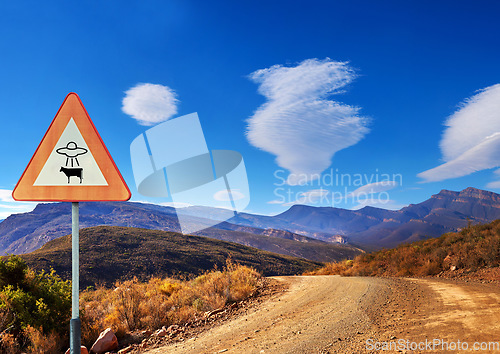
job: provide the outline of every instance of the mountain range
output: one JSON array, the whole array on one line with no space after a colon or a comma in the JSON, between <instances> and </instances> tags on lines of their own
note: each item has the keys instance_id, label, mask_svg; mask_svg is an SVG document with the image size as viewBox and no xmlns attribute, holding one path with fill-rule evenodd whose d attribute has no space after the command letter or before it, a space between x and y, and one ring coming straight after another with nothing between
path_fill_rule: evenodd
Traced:
<instances>
[{"instance_id":1,"label":"mountain range","mask_svg":"<svg viewBox=\"0 0 500 354\"><path fill-rule=\"evenodd\" d=\"M361 252L358 248L369 250L392 247L401 244L456 231L470 223L484 223L500 218L500 194L469 187L459 192L443 190L423 202L410 205L399 210L388 210L371 207L354 210L329 207L316 207L296 204L283 213L273 216L266 216L242 213L211 228L200 231L198 235L239 243L268 251L320 261L329 261L352 257ZM71 203L39 204L31 213L13 214L0 223L0 254L7 253L21 254L36 250L48 241L71 233ZM98 203L80 203L80 224L81 228L102 225L122 226L180 232L174 208L150 204L127 202L102 202ZM192 207L192 223L199 222L206 213L217 214L217 209L205 209Z\"/></svg>"},{"instance_id":2,"label":"mountain range","mask_svg":"<svg viewBox=\"0 0 500 354\"><path fill-rule=\"evenodd\" d=\"M221 223L218 229L211 228L200 231L198 235L205 236L216 239L238 243L263 250L322 262L351 258L363 251L353 246L326 242L302 235L295 234L285 230L263 229L226 223ZM19 254L29 253L39 248L49 241L71 233L71 203L44 203L37 205L32 212L21 214L13 214L0 224L0 254L10 253ZM93 203L80 203L79 214L80 228L84 228L103 225L129 227L176 232L181 232L174 208L142 203L126 202L95 202ZM195 223L199 221L199 216L193 216L191 222Z\"/></svg>"},{"instance_id":3,"label":"mountain range","mask_svg":"<svg viewBox=\"0 0 500 354\"><path fill-rule=\"evenodd\" d=\"M272 217L247 214L240 214L227 222L260 228L267 227L284 230L328 241L333 236L339 235L346 238L349 243L359 245L364 248L372 249L377 248L390 248L402 243L407 243L430 237L437 237L444 233L457 231L468 224L485 223L500 218L500 194L469 187L459 192L443 190L423 202L416 204L412 204L399 210L387 210L368 206L358 210L350 210L328 207L315 207L303 205L295 205L283 213Z\"/></svg>"}]
</instances>

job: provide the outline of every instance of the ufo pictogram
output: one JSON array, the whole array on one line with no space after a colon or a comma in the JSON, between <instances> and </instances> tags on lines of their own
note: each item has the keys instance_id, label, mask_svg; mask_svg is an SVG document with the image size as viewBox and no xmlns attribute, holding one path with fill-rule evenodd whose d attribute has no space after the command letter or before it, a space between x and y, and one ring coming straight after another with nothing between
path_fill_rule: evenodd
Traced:
<instances>
[{"instance_id":1,"label":"ufo pictogram","mask_svg":"<svg viewBox=\"0 0 500 354\"><path fill-rule=\"evenodd\" d=\"M79 163L77 157L81 155L85 154L89 151L87 149L82 147L78 147L76 143L72 141L65 146L67 147L58 148L56 151L58 154L66 156L66 166L70 166L69 165L70 162L73 168L75 161L77 166L79 166Z\"/></svg>"}]
</instances>

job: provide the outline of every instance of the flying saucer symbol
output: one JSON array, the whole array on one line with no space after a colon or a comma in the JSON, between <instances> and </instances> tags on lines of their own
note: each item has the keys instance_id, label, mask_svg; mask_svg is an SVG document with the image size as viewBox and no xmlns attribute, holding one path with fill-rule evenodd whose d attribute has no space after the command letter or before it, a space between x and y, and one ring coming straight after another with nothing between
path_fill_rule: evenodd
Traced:
<instances>
[{"instance_id":1,"label":"flying saucer symbol","mask_svg":"<svg viewBox=\"0 0 500 354\"><path fill-rule=\"evenodd\" d=\"M76 166L80 166L78 160L78 156L86 154L88 151L86 148L78 147L76 143L72 141L71 141L64 147L58 148L56 151L58 154L66 156L66 167L73 167L75 162L76 162ZM71 166L68 165L71 164Z\"/></svg>"}]
</instances>

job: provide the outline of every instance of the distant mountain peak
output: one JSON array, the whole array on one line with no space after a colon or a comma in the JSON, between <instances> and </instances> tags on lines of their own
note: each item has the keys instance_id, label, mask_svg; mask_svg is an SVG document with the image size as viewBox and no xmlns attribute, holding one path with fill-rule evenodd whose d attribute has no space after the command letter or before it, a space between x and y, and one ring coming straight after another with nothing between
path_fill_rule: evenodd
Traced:
<instances>
[{"instance_id":1,"label":"distant mountain peak","mask_svg":"<svg viewBox=\"0 0 500 354\"><path fill-rule=\"evenodd\" d=\"M361 208L357 210L360 211L371 211L388 210L386 209L381 208L368 205Z\"/></svg>"},{"instance_id":2,"label":"distant mountain peak","mask_svg":"<svg viewBox=\"0 0 500 354\"><path fill-rule=\"evenodd\" d=\"M458 196L460 192L443 189L440 192L434 195L432 195L433 198L438 197L449 196L454 197Z\"/></svg>"},{"instance_id":3,"label":"distant mountain peak","mask_svg":"<svg viewBox=\"0 0 500 354\"><path fill-rule=\"evenodd\" d=\"M297 210L306 209L319 208L317 207L304 204L294 204L288 209L291 210Z\"/></svg>"},{"instance_id":4,"label":"distant mountain peak","mask_svg":"<svg viewBox=\"0 0 500 354\"><path fill-rule=\"evenodd\" d=\"M476 188L472 187L468 187L460 191L453 191L444 189L431 197L435 198L448 197L457 198L464 197L475 198L479 198L483 199L486 198L491 199L500 200L500 195L494 192L483 190Z\"/></svg>"},{"instance_id":5,"label":"distant mountain peak","mask_svg":"<svg viewBox=\"0 0 500 354\"><path fill-rule=\"evenodd\" d=\"M460 192L460 196L464 197L483 198L488 198L496 200L500 200L500 195L496 193L475 188L472 187L468 187Z\"/></svg>"},{"instance_id":6,"label":"distant mountain peak","mask_svg":"<svg viewBox=\"0 0 500 354\"><path fill-rule=\"evenodd\" d=\"M490 192L479 189L472 187L468 187L465 189L461 191L464 192L472 192L470 191L479 192L485 192L492 193L494 192Z\"/></svg>"}]
</instances>

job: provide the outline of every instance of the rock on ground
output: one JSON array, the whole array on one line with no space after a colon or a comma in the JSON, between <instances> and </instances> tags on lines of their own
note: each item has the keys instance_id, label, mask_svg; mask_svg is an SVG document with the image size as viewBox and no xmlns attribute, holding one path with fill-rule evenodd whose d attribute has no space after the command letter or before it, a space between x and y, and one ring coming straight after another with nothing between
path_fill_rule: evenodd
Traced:
<instances>
[{"instance_id":1,"label":"rock on ground","mask_svg":"<svg viewBox=\"0 0 500 354\"><path fill-rule=\"evenodd\" d=\"M106 330L101 333L96 341L91 348L91 351L98 354L103 353L110 351L116 350L118 347L118 340L111 328L107 328Z\"/></svg>"}]
</instances>

